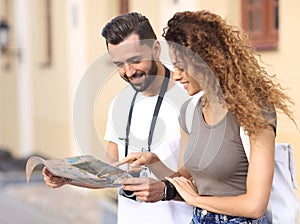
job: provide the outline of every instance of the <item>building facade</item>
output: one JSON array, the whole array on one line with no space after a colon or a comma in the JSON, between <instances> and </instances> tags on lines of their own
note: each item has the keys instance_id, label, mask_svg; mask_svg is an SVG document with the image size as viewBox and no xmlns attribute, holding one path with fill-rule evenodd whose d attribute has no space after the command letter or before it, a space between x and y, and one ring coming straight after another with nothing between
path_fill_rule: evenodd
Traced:
<instances>
[{"instance_id":1,"label":"building facade","mask_svg":"<svg viewBox=\"0 0 300 224\"><path fill-rule=\"evenodd\" d=\"M84 143L84 149L80 147L81 142L77 138L73 118L74 113L73 109L79 85L84 75L97 59L105 57L106 51L105 42L100 33L103 26L112 18L125 11L137 11L146 15L153 25L159 39L167 21L176 11L208 9L227 18L229 22L237 26L243 26L243 7L242 0L152 0L150 4L139 0L84 0L25 0L0 0L0 20L7 25L7 38L0 39L7 46L1 47L0 70L0 147L7 149L13 154L20 157L36 153L51 157L69 156L73 154L92 153L103 156L104 151L99 152L98 147L100 143L103 150L106 143L102 141L109 102L126 85L115 74L111 74L105 81L98 92L93 113L83 108L81 112L94 122L92 129L84 124L80 127ZM280 82L295 103L295 118L299 122L300 113L300 103L297 94L298 85L300 81L298 74L298 58L300 34L299 28L300 24L299 14L300 2L296 0L276 1L278 5L277 26L277 38L276 47L269 49L261 49L260 53L270 74L276 74ZM300 133L294 124L279 114L277 142L290 142L294 148L297 179L300 182ZM90 133L96 131L96 140L91 138Z\"/></svg>"}]
</instances>

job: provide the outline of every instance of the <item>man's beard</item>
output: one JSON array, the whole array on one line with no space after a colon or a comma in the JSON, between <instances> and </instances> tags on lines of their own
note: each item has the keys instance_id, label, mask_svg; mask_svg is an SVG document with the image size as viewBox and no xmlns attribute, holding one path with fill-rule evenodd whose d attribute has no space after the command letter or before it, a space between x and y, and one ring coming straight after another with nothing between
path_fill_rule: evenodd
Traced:
<instances>
[{"instance_id":1,"label":"man's beard","mask_svg":"<svg viewBox=\"0 0 300 224\"><path fill-rule=\"evenodd\" d=\"M138 84L131 83L128 79L128 81L130 84L136 91L141 92L145 91L151 84L157 75L158 68L154 60L152 60L152 63L150 69L147 76L145 72L143 72L140 74L137 75L140 76L145 76L145 78L143 82L141 83L136 83Z\"/></svg>"}]
</instances>

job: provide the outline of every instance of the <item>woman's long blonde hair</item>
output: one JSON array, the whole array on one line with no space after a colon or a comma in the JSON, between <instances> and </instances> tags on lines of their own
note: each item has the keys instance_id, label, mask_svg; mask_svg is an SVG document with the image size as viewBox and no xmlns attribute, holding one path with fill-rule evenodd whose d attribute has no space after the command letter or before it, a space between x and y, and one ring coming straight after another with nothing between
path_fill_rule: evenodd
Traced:
<instances>
[{"instance_id":1,"label":"woman's long blonde hair","mask_svg":"<svg viewBox=\"0 0 300 224\"><path fill-rule=\"evenodd\" d=\"M269 112L275 108L280 110L290 118L295 123L290 107L293 103L290 98L284 93L282 88L279 84L275 82L275 76L269 76L263 67L259 65L257 58L254 56L259 56L249 42L247 35L243 32L226 23L226 21L219 16L208 11L202 11L193 12L180 12L175 14L169 21L163 35L167 41L174 42L184 46L196 53L205 61L216 76L220 84L228 110L234 114L238 122L250 136L257 133L266 127L267 122L264 112Z\"/></svg>"}]
</instances>

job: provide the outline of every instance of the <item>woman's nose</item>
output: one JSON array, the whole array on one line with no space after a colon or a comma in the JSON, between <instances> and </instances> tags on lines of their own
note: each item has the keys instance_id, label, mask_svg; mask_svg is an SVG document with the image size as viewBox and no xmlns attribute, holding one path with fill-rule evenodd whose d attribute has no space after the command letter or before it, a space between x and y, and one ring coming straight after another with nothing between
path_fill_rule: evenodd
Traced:
<instances>
[{"instance_id":1,"label":"woman's nose","mask_svg":"<svg viewBox=\"0 0 300 224\"><path fill-rule=\"evenodd\" d=\"M175 68L172 79L175 81L180 81L181 77L182 79L181 75L181 71L177 68L175 66Z\"/></svg>"}]
</instances>

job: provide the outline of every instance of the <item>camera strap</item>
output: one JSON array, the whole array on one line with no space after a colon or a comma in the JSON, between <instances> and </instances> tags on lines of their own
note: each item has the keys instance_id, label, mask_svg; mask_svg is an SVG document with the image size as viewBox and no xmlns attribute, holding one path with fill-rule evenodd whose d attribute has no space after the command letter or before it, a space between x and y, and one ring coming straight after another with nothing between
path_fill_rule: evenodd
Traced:
<instances>
[{"instance_id":1,"label":"camera strap","mask_svg":"<svg viewBox=\"0 0 300 224\"><path fill-rule=\"evenodd\" d=\"M152 142L153 134L157 119L158 115L165 93L166 93L170 77L170 72L164 65L165 71L165 75L160 91L156 104L153 114L151 124L149 133L148 138L148 151L150 151ZM136 91L133 97L130 107L126 129L125 146L125 158L128 154L129 140L130 129L132 116L134 105L138 91Z\"/></svg>"}]
</instances>

